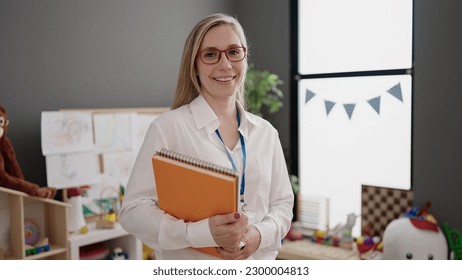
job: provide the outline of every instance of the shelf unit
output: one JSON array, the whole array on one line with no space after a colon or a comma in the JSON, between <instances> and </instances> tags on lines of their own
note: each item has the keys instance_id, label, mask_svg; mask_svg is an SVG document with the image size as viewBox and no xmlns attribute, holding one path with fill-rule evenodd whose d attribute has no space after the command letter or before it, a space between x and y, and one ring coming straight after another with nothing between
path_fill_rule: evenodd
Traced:
<instances>
[{"instance_id":1,"label":"shelf unit","mask_svg":"<svg viewBox=\"0 0 462 280\"><path fill-rule=\"evenodd\" d=\"M8 213L9 223L9 249L4 254L4 259L25 259L29 260L40 259L67 259L68 250L67 245L68 234L67 225L67 217L69 204L51 199L44 199L32 196L25 193L2 187L0 187L0 194L7 202L8 206L6 208ZM50 250L33 255L26 256L25 249L26 251L24 220L30 216L38 217L42 226L40 230L43 236L49 239Z\"/></svg>"},{"instance_id":2,"label":"shelf unit","mask_svg":"<svg viewBox=\"0 0 462 280\"><path fill-rule=\"evenodd\" d=\"M80 253L79 255L80 248L84 246L101 242L105 243L111 251L116 247L120 247L128 254L128 258L132 260L143 260L142 249L142 242L127 232L117 223L113 229L97 229L94 223L90 223L88 232L84 234L70 234L69 239L69 259L76 260L80 259Z\"/></svg>"}]
</instances>

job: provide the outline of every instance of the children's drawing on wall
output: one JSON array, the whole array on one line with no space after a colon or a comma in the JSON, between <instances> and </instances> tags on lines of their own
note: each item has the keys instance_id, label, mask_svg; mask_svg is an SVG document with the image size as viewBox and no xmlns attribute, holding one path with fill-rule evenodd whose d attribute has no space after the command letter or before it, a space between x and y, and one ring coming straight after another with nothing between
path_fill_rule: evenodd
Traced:
<instances>
[{"instance_id":1,"label":"children's drawing on wall","mask_svg":"<svg viewBox=\"0 0 462 280\"><path fill-rule=\"evenodd\" d=\"M95 140L95 147L98 152L117 151L131 149L131 114L94 114Z\"/></svg>"},{"instance_id":2,"label":"children's drawing on wall","mask_svg":"<svg viewBox=\"0 0 462 280\"><path fill-rule=\"evenodd\" d=\"M44 155L64 153L81 152L90 151L93 147L91 114L87 113L73 112L42 112L41 123L41 135L42 151Z\"/></svg>"},{"instance_id":3,"label":"children's drawing on wall","mask_svg":"<svg viewBox=\"0 0 462 280\"><path fill-rule=\"evenodd\" d=\"M97 155L90 153L75 153L73 154L65 154L51 155L46 157L47 182L59 188L67 188L90 184L98 183L100 179L98 159Z\"/></svg>"},{"instance_id":4,"label":"children's drawing on wall","mask_svg":"<svg viewBox=\"0 0 462 280\"><path fill-rule=\"evenodd\" d=\"M135 160L138 152L143 142L147 130L150 124L159 114L147 112L143 113L128 110L123 112L94 112L88 111L42 112L42 150L46 158L47 182L59 188L79 188L81 193L84 216L89 217L107 213L112 211L117 212Z\"/></svg>"}]
</instances>

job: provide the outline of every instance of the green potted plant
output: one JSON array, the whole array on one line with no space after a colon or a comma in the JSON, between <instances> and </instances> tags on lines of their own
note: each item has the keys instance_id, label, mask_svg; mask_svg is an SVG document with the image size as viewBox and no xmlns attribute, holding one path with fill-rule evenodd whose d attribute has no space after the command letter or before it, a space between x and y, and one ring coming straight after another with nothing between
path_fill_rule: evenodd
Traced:
<instances>
[{"instance_id":1,"label":"green potted plant","mask_svg":"<svg viewBox=\"0 0 462 280\"><path fill-rule=\"evenodd\" d=\"M247 108L249 112L262 117L262 110L265 106L270 113L278 112L283 105L282 99L283 97L283 92L278 87L283 83L279 76L266 70L259 70L255 69L254 65L250 63L245 83Z\"/></svg>"}]
</instances>

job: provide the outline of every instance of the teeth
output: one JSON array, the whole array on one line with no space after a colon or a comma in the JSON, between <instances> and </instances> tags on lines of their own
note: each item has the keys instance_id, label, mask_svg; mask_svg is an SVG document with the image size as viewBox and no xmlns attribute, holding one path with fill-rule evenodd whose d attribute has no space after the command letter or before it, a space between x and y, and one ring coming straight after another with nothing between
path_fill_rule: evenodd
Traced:
<instances>
[{"instance_id":1,"label":"teeth","mask_svg":"<svg viewBox=\"0 0 462 280\"><path fill-rule=\"evenodd\" d=\"M233 77L216 77L215 79L219 81L220 81L224 82L229 81L233 79Z\"/></svg>"}]
</instances>

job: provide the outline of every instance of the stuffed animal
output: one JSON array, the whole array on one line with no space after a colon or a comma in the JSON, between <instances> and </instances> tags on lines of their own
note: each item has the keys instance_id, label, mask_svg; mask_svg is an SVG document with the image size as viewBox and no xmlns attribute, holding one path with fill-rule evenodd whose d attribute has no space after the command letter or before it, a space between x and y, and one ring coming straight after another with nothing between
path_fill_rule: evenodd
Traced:
<instances>
[{"instance_id":1,"label":"stuffed animal","mask_svg":"<svg viewBox=\"0 0 462 280\"><path fill-rule=\"evenodd\" d=\"M423 210L418 208L414 208L399 218L391 222L385 229L383 237L383 259L390 260L403 260L407 259L422 260L443 260L448 259L448 248L446 239L444 234L438 226L436 221L432 215L425 213L429 206L428 202L426 206Z\"/></svg>"},{"instance_id":2,"label":"stuffed animal","mask_svg":"<svg viewBox=\"0 0 462 280\"><path fill-rule=\"evenodd\" d=\"M8 188L27 193L28 195L44 198L53 198L56 194L56 189L52 187L38 187L40 186L26 180L25 179L16 157L14 149L7 135L8 121L7 115L5 110L0 104L0 186Z\"/></svg>"}]
</instances>

